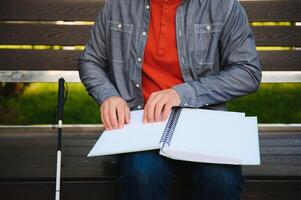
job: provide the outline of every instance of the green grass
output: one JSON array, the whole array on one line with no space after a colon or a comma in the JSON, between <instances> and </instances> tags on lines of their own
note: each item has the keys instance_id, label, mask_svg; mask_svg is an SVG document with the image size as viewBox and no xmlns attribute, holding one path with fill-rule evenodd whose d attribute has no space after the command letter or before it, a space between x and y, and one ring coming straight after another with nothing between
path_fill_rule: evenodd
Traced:
<instances>
[{"instance_id":1,"label":"green grass","mask_svg":"<svg viewBox=\"0 0 301 200\"><path fill-rule=\"evenodd\" d=\"M58 87L56 83L33 83L25 89L24 93L17 97L4 99L6 107L5 114L0 116L0 124L49 124L53 123L54 119L54 115L56 110L57 100L57 87ZM99 123L99 119L98 106L85 90L82 84L68 84L68 98L65 104L64 111L64 124L70 124Z\"/></svg>"},{"instance_id":2,"label":"green grass","mask_svg":"<svg viewBox=\"0 0 301 200\"><path fill-rule=\"evenodd\" d=\"M262 84L258 92L253 94L235 99L228 103L228 110L235 111L246 112L247 116L257 115L259 123L301 123L301 84L287 84ZM23 94L13 98L5 98L0 96L2 104L0 106L0 124L19 124L51 124L54 120L54 116L57 99L57 83L33 83L28 87L26 88ZM95 124L100 123L99 116L99 108L92 98L86 92L82 84L78 83L68 83L69 92L69 96L65 105L64 116L64 124Z\"/></svg>"},{"instance_id":3,"label":"green grass","mask_svg":"<svg viewBox=\"0 0 301 200\"><path fill-rule=\"evenodd\" d=\"M228 103L228 109L233 111L237 111L246 112L246 115L254 115L258 116L258 121L261 123L301 123L301 83L278 83L276 84L261 84L260 89L256 93L252 94L242 97L236 99Z\"/></svg>"}]
</instances>

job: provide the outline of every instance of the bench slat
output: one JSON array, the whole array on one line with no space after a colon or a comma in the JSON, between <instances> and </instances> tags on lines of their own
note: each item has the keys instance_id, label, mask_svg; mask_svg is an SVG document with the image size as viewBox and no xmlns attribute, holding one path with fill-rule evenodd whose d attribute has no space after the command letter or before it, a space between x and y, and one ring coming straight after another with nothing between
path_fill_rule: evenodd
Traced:
<instances>
[{"instance_id":1,"label":"bench slat","mask_svg":"<svg viewBox=\"0 0 301 200\"><path fill-rule=\"evenodd\" d=\"M87 41L89 37L89 34L91 26L89 25L66 25L44 24L0 24L0 44L9 44L13 45L28 44L35 45L33 44L44 45L84 45Z\"/></svg>"},{"instance_id":2,"label":"bench slat","mask_svg":"<svg viewBox=\"0 0 301 200\"><path fill-rule=\"evenodd\" d=\"M11 20L90 20L94 21L98 11L104 4L105 0L73 0L75 1L63 0L59 1L53 0L45 0L41 1L33 0L5 0L1 3L0 12L0 19ZM301 6L298 0L267 0L255 1L247 0L241 2L247 12L250 21L301 21Z\"/></svg>"},{"instance_id":3,"label":"bench slat","mask_svg":"<svg viewBox=\"0 0 301 200\"><path fill-rule=\"evenodd\" d=\"M35 0L3 0L1 4L0 11L0 19L5 20L55 20L72 20L70 21L79 20L90 20L94 21L99 10L104 4L105 0L69 0L41 0L43 1Z\"/></svg>"},{"instance_id":4,"label":"bench slat","mask_svg":"<svg viewBox=\"0 0 301 200\"><path fill-rule=\"evenodd\" d=\"M5 70L75 70L77 65L79 56L82 51L74 50L69 50L71 51L65 50L22 50L6 49L4 50L0 50L0 69Z\"/></svg>"},{"instance_id":5,"label":"bench slat","mask_svg":"<svg viewBox=\"0 0 301 200\"><path fill-rule=\"evenodd\" d=\"M0 69L3 70L75 70L78 62L79 55L81 51L74 50L68 51L70 50L15 50L12 49L8 50L0 50ZM264 71L301 71L301 51L259 51L259 54Z\"/></svg>"},{"instance_id":6,"label":"bench slat","mask_svg":"<svg viewBox=\"0 0 301 200\"><path fill-rule=\"evenodd\" d=\"M246 179L246 187L242 195L242 200L275 200L275 198L280 199L299 200L301 195L300 186L301 188L301 182L292 180L252 180ZM81 199L90 200L95 200L99 199L114 200L118 199L119 189L118 183L116 179L110 180L97 180L89 181L71 180L67 181L63 180L62 184L61 199L83 200ZM0 182L0 190L2 199L17 200L21 199L26 200L50 200L54 199L55 181L20 182ZM171 191L168 199L177 200L187 199L187 193L185 193L185 188L190 186L176 179L171 182Z\"/></svg>"},{"instance_id":7,"label":"bench slat","mask_svg":"<svg viewBox=\"0 0 301 200\"><path fill-rule=\"evenodd\" d=\"M301 21L301 6L300 1L296 0L267 0L251 1L246 0L242 1L241 2L247 13L248 17L250 21L298 21L296 22Z\"/></svg>"},{"instance_id":8,"label":"bench slat","mask_svg":"<svg viewBox=\"0 0 301 200\"><path fill-rule=\"evenodd\" d=\"M66 25L44 24L0 24L0 44L33 44L56 45L84 45L90 37L90 25ZM256 46L294 46L301 47L301 26L286 26L264 27L252 27L255 36Z\"/></svg>"},{"instance_id":9,"label":"bench slat","mask_svg":"<svg viewBox=\"0 0 301 200\"><path fill-rule=\"evenodd\" d=\"M287 46L300 47L301 45L301 26L266 26L254 27L253 25L252 29L255 37L255 41L257 46Z\"/></svg>"},{"instance_id":10,"label":"bench slat","mask_svg":"<svg viewBox=\"0 0 301 200\"><path fill-rule=\"evenodd\" d=\"M39 129L36 130L24 128L11 134L9 130L0 129L0 179L37 178L55 178L56 153L56 132L50 128L48 132L40 132ZM243 168L245 176L256 176L297 177L301 178L301 131L284 131L275 133L262 130L260 132L260 147L262 159L262 165L258 166L248 166ZM99 131L87 132L88 131L78 132L70 130L63 132L62 153L62 176L65 178L91 178L114 177L118 176L117 172L116 157L112 156L87 158L86 156L96 141L99 136Z\"/></svg>"}]
</instances>

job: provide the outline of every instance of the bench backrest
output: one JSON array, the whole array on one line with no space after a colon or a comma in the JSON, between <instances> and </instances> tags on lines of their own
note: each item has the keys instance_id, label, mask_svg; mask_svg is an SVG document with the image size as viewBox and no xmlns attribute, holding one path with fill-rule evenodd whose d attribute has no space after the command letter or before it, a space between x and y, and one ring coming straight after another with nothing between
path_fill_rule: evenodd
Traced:
<instances>
[{"instance_id":1,"label":"bench backrest","mask_svg":"<svg viewBox=\"0 0 301 200\"><path fill-rule=\"evenodd\" d=\"M76 69L79 55L89 37L89 31L98 12L104 4L105 0L44 0L40 1L34 0L5 0L0 4L0 81L7 82L57 82L58 75L51 72L53 71L62 70L59 76L64 75L68 81L72 81L79 82L78 78L70 78L71 74L77 76ZM301 22L301 2L292 0L277 0L247 1L240 1L246 11L254 33L264 73L263 76L263 82L301 82L301 48L301 25L295 22ZM278 26L270 26L274 24Z\"/></svg>"}]
</instances>

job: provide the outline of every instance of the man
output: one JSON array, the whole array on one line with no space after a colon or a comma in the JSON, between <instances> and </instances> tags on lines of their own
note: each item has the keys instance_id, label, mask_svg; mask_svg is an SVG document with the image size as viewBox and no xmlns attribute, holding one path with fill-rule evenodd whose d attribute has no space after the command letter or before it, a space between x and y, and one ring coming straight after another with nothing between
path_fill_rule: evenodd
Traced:
<instances>
[{"instance_id":1,"label":"man","mask_svg":"<svg viewBox=\"0 0 301 200\"><path fill-rule=\"evenodd\" d=\"M105 129L110 130L118 128L123 128L126 123L130 123L130 110L144 109L143 123L162 121L166 119L172 107L178 106L182 107L205 108L219 110L226 110L226 102L234 98L254 92L258 89L261 79L261 69L255 46L253 34L249 26L245 11L237 0L107 0L91 30L91 37L79 59L79 71L80 77L87 90L100 106L100 113ZM192 195L194 199L208 199L212 200L239 199L244 183L244 179L241 173L241 166L173 161L160 155L155 151L147 151L120 155L118 158L121 170L122 199L167 199L171 173L171 162L185 165L192 175L193 191Z\"/></svg>"}]
</instances>

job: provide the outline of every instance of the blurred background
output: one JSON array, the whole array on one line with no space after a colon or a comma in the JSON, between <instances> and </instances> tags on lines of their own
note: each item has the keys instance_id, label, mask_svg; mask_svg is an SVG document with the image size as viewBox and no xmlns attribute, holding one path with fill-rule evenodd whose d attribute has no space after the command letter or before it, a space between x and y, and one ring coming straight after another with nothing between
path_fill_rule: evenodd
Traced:
<instances>
[{"instance_id":1,"label":"blurred background","mask_svg":"<svg viewBox=\"0 0 301 200\"><path fill-rule=\"evenodd\" d=\"M0 108L0 123L9 125L48 124L53 123L56 109L57 99L57 83L1 83L0 88L1 95L0 98L1 103ZM247 115L253 115L258 116L259 123L301 123L301 83L262 83L260 88L256 93L243 97L238 98L232 101L227 104L229 110L234 111L246 112ZM81 83L68 83L68 100L66 101L64 113L64 123L71 124L96 124L100 122L98 105L94 101L87 93L84 87Z\"/></svg>"},{"instance_id":2,"label":"blurred background","mask_svg":"<svg viewBox=\"0 0 301 200\"><path fill-rule=\"evenodd\" d=\"M85 90L80 82L76 68L79 56L89 38L90 30L97 14L104 4L106 0L66 0L59 2L51 0L35 1L13 0L4 2L0 9L0 125L18 125L53 124L57 93L57 81L62 75L69 85L69 97L65 106L65 112L64 123L73 124L100 124L98 106ZM300 2L291 0L289 1L240 1L247 13L250 25L253 31L263 70L263 78L261 86L257 93L236 99L228 103L228 110L246 112L247 115L257 115L259 123L301 123L301 41Z\"/></svg>"}]
</instances>

